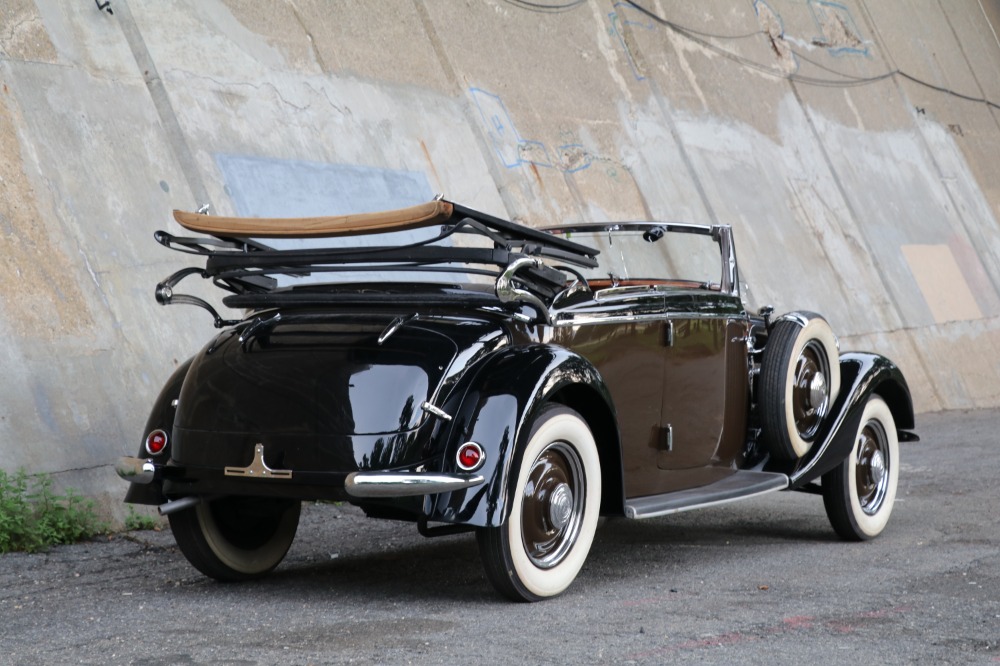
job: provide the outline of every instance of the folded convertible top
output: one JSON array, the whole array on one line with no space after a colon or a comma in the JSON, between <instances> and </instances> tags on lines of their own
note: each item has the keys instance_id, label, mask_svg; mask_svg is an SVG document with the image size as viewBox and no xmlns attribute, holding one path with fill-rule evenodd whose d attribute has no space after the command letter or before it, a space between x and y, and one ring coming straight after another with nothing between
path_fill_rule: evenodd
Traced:
<instances>
[{"instance_id":1,"label":"folded convertible top","mask_svg":"<svg viewBox=\"0 0 1000 666\"><path fill-rule=\"evenodd\" d=\"M452 216L454 205L441 199L401 209L370 213L300 218L249 218L214 216L175 210L173 214L176 221L187 230L216 236L231 237L288 238L315 238L348 236L406 230L442 224Z\"/></svg>"},{"instance_id":2,"label":"folded convertible top","mask_svg":"<svg viewBox=\"0 0 1000 666\"><path fill-rule=\"evenodd\" d=\"M174 217L179 224L188 230L223 238L331 238L383 233L451 224L472 223L495 233L505 241L528 242L570 253L561 258L583 265L594 266L597 250L539 230L489 215L443 199L436 199L430 202L400 209L368 213L302 218L251 218L214 216L175 210Z\"/></svg>"}]
</instances>

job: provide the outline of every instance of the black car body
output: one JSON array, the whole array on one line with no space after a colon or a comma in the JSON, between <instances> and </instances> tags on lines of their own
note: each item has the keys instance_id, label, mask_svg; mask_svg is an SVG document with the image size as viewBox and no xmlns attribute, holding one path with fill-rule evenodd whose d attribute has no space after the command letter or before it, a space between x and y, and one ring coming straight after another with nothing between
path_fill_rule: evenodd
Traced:
<instances>
[{"instance_id":1,"label":"black car body","mask_svg":"<svg viewBox=\"0 0 1000 666\"><path fill-rule=\"evenodd\" d=\"M663 223L599 224L536 230L441 200L413 208L340 218L257 220L175 213L180 224L205 236L179 237L158 231L162 245L204 258L205 268L184 268L156 287L160 303L190 302L211 311L221 332L169 379L152 410L138 456L121 459L118 474L132 482L125 501L160 505L184 554L199 570L222 581L257 577L277 566L293 539L301 500L348 500L372 516L414 521L426 536L475 529L488 578L508 598L533 601L561 593L577 575L589 548L599 516L652 517L790 488L821 493L834 528L846 539L869 539L881 532L891 511L898 473L898 441L915 438L913 409L905 379L890 360L872 353L842 353L825 319L811 312L749 314L742 301L731 228ZM222 303L245 314L227 321L200 298L173 293L177 282L198 274L230 293ZM430 237L378 245L378 239L404 228ZM260 242L272 238L313 238L312 245L278 248Z\"/></svg>"}]
</instances>

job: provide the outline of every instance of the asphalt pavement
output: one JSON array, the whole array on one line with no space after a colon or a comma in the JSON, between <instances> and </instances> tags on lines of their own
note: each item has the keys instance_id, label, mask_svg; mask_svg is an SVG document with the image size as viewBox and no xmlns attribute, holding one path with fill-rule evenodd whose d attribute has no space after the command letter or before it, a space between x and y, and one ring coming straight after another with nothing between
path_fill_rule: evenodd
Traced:
<instances>
[{"instance_id":1,"label":"asphalt pavement","mask_svg":"<svg viewBox=\"0 0 1000 666\"><path fill-rule=\"evenodd\" d=\"M841 543L828 524L819 496L784 492L722 507L645 521L609 520L603 524L581 575L562 597L535 604L514 604L496 595L485 578L472 534L425 539L409 524L368 519L348 505L306 505L296 542L283 563L268 579L244 584L218 584L198 574L179 553L168 530L125 533L31 555L0 555L0 664L242 665L247 664L803 664L1000 664L1000 480L1000 410L920 415L916 429L922 442L901 444L902 465L896 506L886 532L868 543Z\"/></svg>"}]
</instances>

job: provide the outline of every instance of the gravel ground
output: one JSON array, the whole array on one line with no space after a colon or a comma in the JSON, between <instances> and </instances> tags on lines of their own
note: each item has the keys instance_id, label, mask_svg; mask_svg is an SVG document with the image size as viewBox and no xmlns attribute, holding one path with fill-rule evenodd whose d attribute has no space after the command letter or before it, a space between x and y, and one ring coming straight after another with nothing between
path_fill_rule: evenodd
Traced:
<instances>
[{"instance_id":1,"label":"gravel ground","mask_svg":"<svg viewBox=\"0 0 1000 666\"><path fill-rule=\"evenodd\" d=\"M494 594L483 574L472 534L425 539L409 524L371 520L349 505L306 505L296 541L284 563L268 579L246 584L218 584L199 575L175 548L170 530L131 532L41 553L0 555L0 664L424 664L712 663L769 664L830 663L930 664L1000 663L1000 528L997 521L1000 410L922 415L918 420L919 443L903 444L898 502L886 532L873 542L854 544L837 541L817 496L783 492L723 507L646 521L609 520L602 525L582 575L563 596L540 604L513 604Z\"/></svg>"}]
</instances>

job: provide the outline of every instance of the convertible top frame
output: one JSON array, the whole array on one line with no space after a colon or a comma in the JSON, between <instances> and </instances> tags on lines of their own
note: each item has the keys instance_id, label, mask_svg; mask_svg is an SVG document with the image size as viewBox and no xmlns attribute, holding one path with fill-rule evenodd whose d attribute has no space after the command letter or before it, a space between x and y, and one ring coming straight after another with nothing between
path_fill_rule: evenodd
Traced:
<instances>
[{"instance_id":1,"label":"convertible top frame","mask_svg":"<svg viewBox=\"0 0 1000 666\"><path fill-rule=\"evenodd\" d=\"M234 295L223 300L227 306L248 308L290 304L352 302L351 295L328 290L321 293L303 288L279 289L274 275L307 276L315 273L360 271L458 273L491 277L495 280L494 297L484 293L477 300L516 308L526 302L546 321L552 319L545 304L566 288L567 273L578 281L582 279L570 265L589 268L597 267L596 249L513 222L504 220L439 198L425 204L382 212L342 216L282 219L222 217L174 210L174 219L187 230L206 234L210 237L182 237L160 230L153 235L157 242L173 250L205 257L205 269L184 268L157 285L156 298L162 304L179 303L194 304L211 312L218 328L238 322L222 319L212 306L198 297L173 293L174 286L186 277L197 274ZM439 226L440 232L428 239L407 244L369 246L333 244L303 249L277 249L253 240L259 238L337 239ZM478 234L492 242L492 248L464 247L450 244L448 239L456 233ZM458 288L437 296L443 300L462 293ZM542 262L542 258L562 263L555 268Z\"/></svg>"},{"instance_id":2,"label":"convertible top frame","mask_svg":"<svg viewBox=\"0 0 1000 666\"><path fill-rule=\"evenodd\" d=\"M736 264L729 227L654 222L594 223L535 229L438 198L424 204L382 212L307 218L240 218L174 211L174 219L185 229L208 236L184 237L158 230L153 237L167 248L205 258L205 268L183 268L156 285L156 298L161 304L184 303L201 307L211 313L218 329L240 321L223 319L213 307L201 298L172 291L184 278L198 274L231 294L222 300L227 307L255 309L283 306L320 306L389 303L401 300L433 306L461 302L467 306L506 311L513 316L553 323L555 305L578 302L580 292L593 293L590 285L577 268L597 268L599 250L567 238L572 231L617 230L643 231L645 240L655 242L668 230L708 235L721 244L724 267L721 291L738 294ZM383 273L452 273L493 278L493 291L446 284L417 293L402 282L365 289L363 296L334 283L279 287L276 275L302 276L363 271ZM411 243L368 246L349 242L352 237L437 227L440 231L432 237ZM316 247L279 249L260 243L257 239L312 239ZM488 240L492 247L468 247L451 243L454 234L476 234ZM519 311L524 304L536 311L533 318Z\"/></svg>"}]
</instances>

